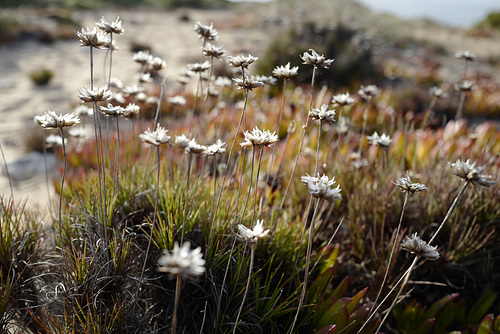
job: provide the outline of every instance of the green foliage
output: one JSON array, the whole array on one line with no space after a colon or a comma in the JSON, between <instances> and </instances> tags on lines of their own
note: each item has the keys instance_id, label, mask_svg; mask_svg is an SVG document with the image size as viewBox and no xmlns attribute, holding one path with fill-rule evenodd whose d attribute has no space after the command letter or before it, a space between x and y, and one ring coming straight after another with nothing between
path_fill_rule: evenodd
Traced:
<instances>
[{"instance_id":1,"label":"green foliage","mask_svg":"<svg viewBox=\"0 0 500 334\"><path fill-rule=\"evenodd\" d=\"M50 82L54 75L53 71L52 71L48 69L44 68L37 70L33 71L30 73L30 77L34 84L38 86L42 86L46 85Z\"/></svg>"}]
</instances>

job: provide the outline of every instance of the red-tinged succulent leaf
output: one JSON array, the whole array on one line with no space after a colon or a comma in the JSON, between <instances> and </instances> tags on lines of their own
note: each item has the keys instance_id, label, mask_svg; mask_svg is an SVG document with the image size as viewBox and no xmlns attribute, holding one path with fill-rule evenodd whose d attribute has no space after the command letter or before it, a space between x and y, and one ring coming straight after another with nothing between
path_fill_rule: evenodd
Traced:
<instances>
[{"instance_id":1,"label":"red-tinged succulent leaf","mask_svg":"<svg viewBox=\"0 0 500 334\"><path fill-rule=\"evenodd\" d=\"M352 301L347 304L346 307L350 316L351 315L358 305L361 299L362 298L363 298L366 293L368 289L368 287L365 288L357 293L356 295L352 297Z\"/></svg>"},{"instance_id":2,"label":"red-tinged succulent leaf","mask_svg":"<svg viewBox=\"0 0 500 334\"><path fill-rule=\"evenodd\" d=\"M440 311L435 323L434 328L434 333L439 334L447 332L447 327L451 324L456 320L465 319L465 304L462 302L459 303L455 302L451 302L444 306L442 310Z\"/></svg>"},{"instance_id":3,"label":"red-tinged succulent leaf","mask_svg":"<svg viewBox=\"0 0 500 334\"><path fill-rule=\"evenodd\" d=\"M477 334L491 334L493 329L494 321L494 315L492 314L487 314L481 322L478 328Z\"/></svg>"},{"instance_id":4,"label":"red-tinged succulent leaf","mask_svg":"<svg viewBox=\"0 0 500 334\"><path fill-rule=\"evenodd\" d=\"M351 314L350 319L356 320L359 324L360 323L363 321L370 311L373 305L373 302L368 302L370 303L365 303L361 305Z\"/></svg>"},{"instance_id":5,"label":"red-tinged succulent leaf","mask_svg":"<svg viewBox=\"0 0 500 334\"><path fill-rule=\"evenodd\" d=\"M343 305L341 309L337 312L333 318L333 323L335 323L339 329L343 329L347 326L349 318L349 315L347 309L345 305Z\"/></svg>"},{"instance_id":6,"label":"red-tinged succulent leaf","mask_svg":"<svg viewBox=\"0 0 500 334\"><path fill-rule=\"evenodd\" d=\"M332 250L331 248L333 247L329 246L325 246L325 247L329 247L325 252L325 256L327 253L327 258L326 258L323 266L320 272L322 273L339 263L337 261L340 249L340 245L336 245Z\"/></svg>"},{"instance_id":7,"label":"red-tinged succulent leaf","mask_svg":"<svg viewBox=\"0 0 500 334\"><path fill-rule=\"evenodd\" d=\"M433 318L429 319L428 319L421 324L413 333L416 334L427 334L432 332L432 329L435 322L435 319Z\"/></svg>"},{"instance_id":8,"label":"red-tinged succulent leaf","mask_svg":"<svg viewBox=\"0 0 500 334\"><path fill-rule=\"evenodd\" d=\"M328 325L334 323L335 318L337 314L344 306L345 309L345 305L351 301L352 301L352 299L347 297L343 297L335 302L321 317L317 324L318 324L319 327L324 327Z\"/></svg>"},{"instance_id":9,"label":"red-tinged succulent leaf","mask_svg":"<svg viewBox=\"0 0 500 334\"><path fill-rule=\"evenodd\" d=\"M376 319L378 320L372 320L368 322L368 324L357 334L374 334L379 325L381 321L381 319Z\"/></svg>"},{"instance_id":10,"label":"red-tinged succulent leaf","mask_svg":"<svg viewBox=\"0 0 500 334\"><path fill-rule=\"evenodd\" d=\"M468 324L475 324L479 323L493 303L497 297L497 293L490 291L485 292L474 305L468 315L466 320Z\"/></svg>"},{"instance_id":11,"label":"red-tinged succulent leaf","mask_svg":"<svg viewBox=\"0 0 500 334\"><path fill-rule=\"evenodd\" d=\"M335 332L337 327L337 326L333 324L334 325L329 325L324 327L319 330L316 331L315 334L330 334Z\"/></svg>"},{"instance_id":12,"label":"red-tinged succulent leaf","mask_svg":"<svg viewBox=\"0 0 500 334\"><path fill-rule=\"evenodd\" d=\"M397 321L398 321L398 328L401 330L410 330L414 328L415 323L415 319L419 313L421 309L421 305L415 300L412 300L404 309Z\"/></svg>"},{"instance_id":13,"label":"red-tinged succulent leaf","mask_svg":"<svg viewBox=\"0 0 500 334\"><path fill-rule=\"evenodd\" d=\"M346 292L350 285L351 281L350 277L348 276L346 276L342 281L333 291L329 296L329 299L335 298L335 300L337 300L343 296L344 296Z\"/></svg>"},{"instance_id":14,"label":"red-tinged succulent leaf","mask_svg":"<svg viewBox=\"0 0 500 334\"><path fill-rule=\"evenodd\" d=\"M333 279L335 272L335 268L334 267L330 268L318 275L314 281L313 281L308 289L308 296L315 297L317 297L319 292L321 291L325 291L326 289L330 284L332 279ZM309 300L307 302L311 303L315 301Z\"/></svg>"},{"instance_id":15,"label":"red-tinged succulent leaf","mask_svg":"<svg viewBox=\"0 0 500 334\"><path fill-rule=\"evenodd\" d=\"M423 318L426 319L435 318L439 311L441 310L448 304L457 298L458 298L459 294L458 293L454 293L446 296L440 299L433 304L425 313Z\"/></svg>"}]
</instances>

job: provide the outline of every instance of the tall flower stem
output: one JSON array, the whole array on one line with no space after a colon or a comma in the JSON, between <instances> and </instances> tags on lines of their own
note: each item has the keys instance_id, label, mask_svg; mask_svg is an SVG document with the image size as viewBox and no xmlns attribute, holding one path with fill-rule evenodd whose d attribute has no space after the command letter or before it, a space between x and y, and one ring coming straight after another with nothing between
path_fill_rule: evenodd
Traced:
<instances>
[{"instance_id":1,"label":"tall flower stem","mask_svg":"<svg viewBox=\"0 0 500 334\"><path fill-rule=\"evenodd\" d=\"M314 175L318 174L317 173L319 160L320 151L320 147L322 128L322 124L323 120L321 118L320 120L318 130L318 138L316 156L316 162L314 171Z\"/></svg>"},{"instance_id":2,"label":"tall flower stem","mask_svg":"<svg viewBox=\"0 0 500 334\"><path fill-rule=\"evenodd\" d=\"M465 92L461 92L460 95L460 101L455 118L455 120L459 120L462 118L464 106L466 98L466 94Z\"/></svg>"},{"instance_id":3,"label":"tall flower stem","mask_svg":"<svg viewBox=\"0 0 500 334\"><path fill-rule=\"evenodd\" d=\"M252 270L254 262L255 251L256 247L256 243L251 243L250 246L251 251L251 255L249 267L249 272L246 286L244 295L239 309L235 323L235 328L234 326L233 334L237 332L236 331L239 321L240 317L248 292L250 285L252 274Z\"/></svg>"},{"instance_id":4,"label":"tall flower stem","mask_svg":"<svg viewBox=\"0 0 500 334\"><path fill-rule=\"evenodd\" d=\"M409 195L409 192L405 192L405 195L403 203L402 210L394 241L391 251L387 266L386 271L379 290L373 303L373 305L369 313L371 313L375 307L376 304L379 298L385 284L391 265L396 246L399 238L399 234L401 229L402 222L406 206Z\"/></svg>"},{"instance_id":5,"label":"tall flower stem","mask_svg":"<svg viewBox=\"0 0 500 334\"><path fill-rule=\"evenodd\" d=\"M301 154L306 135L308 125L309 121L309 117L307 115L306 123L303 127L303 131L301 140L299 148L289 180L280 205L279 211L282 211L286 198L288 192L296 170ZM314 94L314 84L317 68L318 67L314 66L312 75L311 84L311 92L309 108L309 113L312 109ZM272 234L274 235L277 224L277 219L273 226Z\"/></svg>"},{"instance_id":6,"label":"tall flower stem","mask_svg":"<svg viewBox=\"0 0 500 334\"><path fill-rule=\"evenodd\" d=\"M120 147L120 135L119 120L119 116L115 116L116 120L117 134L117 143L115 155L115 173L114 190L114 194L116 194L119 177L119 163L120 151L119 153Z\"/></svg>"},{"instance_id":7,"label":"tall flower stem","mask_svg":"<svg viewBox=\"0 0 500 334\"><path fill-rule=\"evenodd\" d=\"M178 310L180 302L180 296L182 285L182 279L180 275L176 275L176 283L175 298L174 309L172 317L171 328L170 333L172 334L176 334L177 316Z\"/></svg>"},{"instance_id":8,"label":"tall flower stem","mask_svg":"<svg viewBox=\"0 0 500 334\"><path fill-rule=\"evenodd\" d=\"M300 295L299 303L292 325L289 330L287 334L292 334L296 323L298 319L299 314L304 301L305 295L307 290L307 286L309 271L312 250L312 246L314 234L316 215L317 217L318 210L322 202L321 198L317 199L313 215L310 226L309 238L308 243L306 257L306 266L305 270L301 296ZM307 215L306 218L307 220ZM306 221L304 224L305 225Z\"/></svg>"},{"instance_id":9,"label":"tall flower stem","mask_svg":"<svg viewBox=\"0 0 500 334\"><path fill-rule=\"evenodd\" d=\"M215 215L216 203L217 196L216 191L217 191L216 182L217 177L216 176L217 168L216 170L217 163L217 159L214 155L213 160L213 173L212 177L214 181L213 187L213 195L212 216L212 224L210 224L210 231L208 241L208 245L206 248L205 258L207 258L207 254L210 246L212 242L212 238L215 221L214 216Z\"/></svg>"},{"instance_id":10,"label":"tall flower stem","mask_svg":"<svg viewBox=\"0 0 500 334\"><path fill-rule=\"evenodd\" d=\"M258 163L257 170L255 185L254 201L254 205L252 217L251 224L253 224L256 212L256 208L257 198L258 188L259 176L261 164L262 159L263 151L264 146L261 146L259 154L259 159Z\"/></svg>"},{"instance_id":11,"label":"tall flower stem","mask_svg":"<svg viewBox=\"0 0 500 334\"><path fill-rule=\"evenodd\" d=\"M251 191L252 184L253 178L254 169L255 155L255 146L256 145L252 146L252 154L251 169L249 185L247 194L243 210L242 211L240 222L241 223L243 222L244 216L248 203ZM243 173L243 165L242 167L242 175Z\"/></svg>"},{"instance_id":12,"label":"tall flower stem","mask_svg":"<svg viewBox=\"0 0 500 334\"><path fill-rule=\"evenodd\" d=\"M189 137L191 137L191 134L193 130L194 116L197 103L198 99L198 95L202 95L200 97L200 101L203 97L202 78L202 73L203 72L199 71L198 83L192 110L190 122L189 132Z\"/></svg>"},{"instance_id":13,"label":"tall flower stem","mask_svg":"<svg viewBox=\"0 0 500 334\"><path fill-rule=\"evenodd\" d=\"M63 191L65 179L67 162L66 155L64 139L64 132L62 127L59 127L62 141L63 161L64 161L63 172L61 183L60 195L59 202L59 217L60 231L59 230L61 246L62 244L62 230L63 226L62 219L62 203Z\"/></svg>"}]
</instances>

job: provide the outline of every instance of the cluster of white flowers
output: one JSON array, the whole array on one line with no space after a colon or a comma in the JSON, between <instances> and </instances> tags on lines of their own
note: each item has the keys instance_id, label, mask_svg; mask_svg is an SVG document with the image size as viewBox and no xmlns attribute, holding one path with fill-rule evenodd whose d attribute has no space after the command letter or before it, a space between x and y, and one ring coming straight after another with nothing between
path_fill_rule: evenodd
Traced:
<instances>
[{"instance_id":1,"label":"cluster of white flowers","mask_svg":"<svg viewBox=\"0 0 500 334\"><path fill-rule=\"evenodd\" d=\"M429 245L419 237L415 232L411 237L406 235L405 240L402 241L401 246L404 250L411 252L412 254L416 254L424 257L430 260L437 260L440 256L437 250L437 246L431 246Z\"/></svg>"},{"instance_id":2,"label":"cluster of white flowers","mask_svg":"<svg viewBox=\"0 0 500 334\"><path fill-rule=\"evenodd\" d=\"M243 147L262 146L268 146L278 141L278 136L275 130L272 134L269 130L262 131L256 127L251 131L244 131L245 141L239 144Z\"/></svg>"},{"instance_id":3,"label":"cluster of white flowers","mask_svg":"<svg viewBox=\"0 0 500 334\"><path fill-rule=\"evenodd\" d=\"M336 182L334 177L330 180L326 175L314 177L307 174L301 177L301 181L307 186L310 193L313 197L317 198L321 198L331 202L334 202L342 198L340 192L341 192L340 185L333 189L332 187Z\"/></svg>"},{"instance_id":4,"label":"cluster of white flowers","mask_svg":"<svg viewBox=\"0 0 500 334\"><path fill-rule=\"evenodd\" d=\"M218 47L211 43L207 43L203 49L202 51L203 55L207 57L211 57L219 59L225 54L224 47L222 46Z\"/></svg>"},{"instance_id":5,"label":"cluster of white flowers","mask_svg":"<svg viewBox=\"0 0 500 334\"><path fill-rule=\"evenodd\" d=\"M468 51L458 51L457 53L456 51L455 57L459 59L463 59L466 61L471 61L471 62L476 60L476 55Z\"/></svg>"},{"instance_id":6,"label":"cluster of white flowers","mask_svg":"<svg viewBox=\"0 0 500 334\"><path fill-rule=\"evenodd\" d=\"M473 81L468 80L464 80L463 82L455 84L454 86L455 90L463 92L468 92L476 89L476 87Z\"/></svg>"},{"instance_id":7,"label":"cluster of white flowers","mask_svg":"<svg viewBox=\"0 0 500 334\"><path fill-rule=\"evenodd\" d=\"M184 279L202 275L205 271L205 261L202 257L201 251L201 247L191 250L191 246L189 242L185 242L180 248L178 242L175 242L174 247L171 253L165 249L162 255L158 260L159 267L157 271L169 273L172 277L179 276Z\"/></svg>"},{"instance_id":8,"label":"cluster of white flowers","mask_svg":"<svg viewBox=\"0 0 500 334\"><path fill-rule=\"evenodd\" d=\"M268 230L264 230L263 224L264 220L257 220L256 224L253 229L250 229L245 226L241 224L238 225L238 232L240 237L245 241L250 243L254 243L258 242L259 239L263 239L264 238L268 235L270 231Z\"/></svg>"},{"instance_id":9,"label":"cluster of white flowers","mask_svg":"<svg viewBox=\"0 0 500 334\"><path fill-rule=\"evenodd\" d=\"M211 66L209 61L206 61L202 63L192 63L187 65L187 68L191 71L196 73L199 72L203 72L209 69Z\"/></svg>"},{"instance_id":10,"label":"cluster of white flowers","mask_svg":"<svg viewBox=\"0 0 500 334\"><path fill-rule=\"evenodd\" d=\"M384 133L380 135L376 132L374 132L371 136L367 136L369 143L375 146L380 146L384 148L388 148L393 140L389 136Z\"/></svg>"},{"instance_id":11,"label":"cluster of white flowers","mask_svg":"<svg viewBox=\"0 0 500 334\"><path fill-rule=\"evenodd\" d=\"M489 187L495 183L492 179L492 175L484 175L483 172L487 166L476 167L476 162L471 163L469 159L464 162L459 159L454 163L449 163L451 168L451 172L466 181L472 182L474 184L483 187Z\"/></svg>"},{"instance_id":12,"label":"cluster of white flowers","mask_svg":"<svg viewBox=\"0 0 500 334\"><path fill-rule=\"evenodd\" d=\"M87 28L86 29L82 27L80 31L75 32L80 40L82 46L88 46L93 47L99 49L107 49L110 45L110 40L105 37L104 32L96 30L98 29L94 27L93 29Z\"/></svg>"},{"instance_id":13,"label":"cluster of white flowers","mask_svg":"<svg viewBox=\"0 0 500 334\"><path fill-rule=\"evenodd\" d=\"M434 86L429 89L429 94L434 97L439 98L445 98L448 96L444 91L443 89L435 86Z\"/></svg>"}]
</instances>

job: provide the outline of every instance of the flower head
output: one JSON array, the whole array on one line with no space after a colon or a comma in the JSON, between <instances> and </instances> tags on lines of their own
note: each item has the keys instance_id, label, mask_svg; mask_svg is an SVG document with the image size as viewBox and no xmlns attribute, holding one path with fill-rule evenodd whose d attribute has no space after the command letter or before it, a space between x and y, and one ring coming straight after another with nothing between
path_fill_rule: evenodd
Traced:
<instances>
[{"instance_id":1,"label":"flower head","mask_svg":"<svg viewBox=\"0 0 500 334\"><path fill-rule=\"evenodd\" d=\"M369 143L375 146L380 146L386 149L391 145L392 140L389 136L384 133L380 135L375 131L371 136L367 136Z\"/></svg>"},{"instance_id":2,"label":"flower head","mask_svg":"<svg viewBox=\"0 0 500 334\"><path fill-rule=\"evenodd\" d=\"M97 86L92 89L90 89L86 86L83 88L79 89L79 92L78 97L84 102L92 102L105 101L111 99L112 95L112 92L108 89L107 85L102 85L104 86L98 87Z\"/></svg>"},{"instance_id":3,"label":"flower head","mask_svg":"<svg viewBox=\"0 0 500 334\"><path fill-rule=\"evenodd\" d=\"M162 144L167 143L170 141L171 137L167 135L168 130L167 130L160 126L159 125L155 131L151 131L149 128L141 134L139 134L139 138L144 142L158 147Z\"/></svg>"},{"instance_id":4,"label":"flower head","mask_svg":"<svg viewBox=\"0 0 500 334\"><path fill-rule=\"evenodd\" d=\"M187 102L186 98L180 95L178 95L171 97L167 98L167 101L172 104L177 105L184 106Z\"/></svg>"},{"instance_id":5,"label":"flower head","mask_svg":"<svg viewBox=\"0 0 500 334\"><path fill-rule=\"evenodd\" d=\"M265 84L272 86L276 84L277 83L277 79L272 76L258 75L255 78L256 80L264 83Z\"/></svg>"},{"instance_id":6,"label":"flower head","mask_svg":"<svg viewBox=\"0 0 500 334\"><path fill-rule=\"evenodd\" d=\"M50 134L45 139L45 146L48 148L55 147L59 147L63 145L62 137L60 135ZM65 145L67 142L67 138L65 138L64 141Z\"/></svg>"},{"instance_id":7,"label":"flower head","mask_svg":"<svg viewBox=\"0 0 500 334\"><path fill-rule=\"evenodd\" d=\"M326 110L328 109L328 105L327 104L323 104L320 109L314 108L309 112L308 116L315 120L324 120L330 122L335 122L334 116L336 115L335 110Z\"/></svg>"},{"instance_id":8,"label":"flower head","mask_svg":"<svg viewBox=\"0 0 500 334\"><path fill-rule=\"evenodd\" d=\"M68 130L70 136L76 139L84 139L87 137L87 133L86 129L79 127L74 127Z\"/></svg>"},{"instance_id":9,"label":"flower head","mask_svg":"<svg viewBox=\"0 0 500 334\"><path fill-rule=\"evenodd\" d=\"M126 118L126 119L130 119L134 118L138 115L140 111L140 107L134 103L129 103L125 108L125 109L122 116Z\"/></svg>"},{"instance_id":10,"label":"flower head","mask_svg":"<svg viewBox=\"0 0 500 334\"><path fill-rule=\"evenodd\" d=\"M326 175L314 177L307 174L301 177L301 181L307 186L309 191L312 196L316 198L320 198L324 199L328 201L334 202L341 199L341 190L339 185L335 188L331 188L336 182L334 177L330 180Z\"/></svg>"},{"instance_id":11,"label":"flower head","mask_svg":"<svg viewBox=\"0 0 500 334\"><path fill-rule=\"evenodd\" d=\"M104 33L100 31L98 32L96 28L93 28L93 30L81 28L81 31L74 31L80 40L82 46L88 46L93 47L99 49L106 49L109 44L109 39L105 38Z\"/></svg>"},{"instance_id":12,"label":"flower head","mask_svg":"<svg viewBox=\"0 0 500 334\"><path fill-rule=\"evenodd\" d=\"M403 192L412 193L412 194L421 191L426 191L427 189L426 185L418 183L415 183L411 182L410 177L407 172L407 177L398 178L396 181L393 181L393 184L401 188Z\"/></svg>"},{"instance_id":13,"label":"flower head","mask_svg":"<svg viewBox=\"0 0 500 334\"><path fill-rule=\"evenodd\" d=\"M276 131L272 133L268 130L262 131L256 127L251 131L244 131L245 141L239 144L243 147L260 146L268 146L278 141L278 136L276 133Z\"/></svg>"},{"instance_id":14,"label":"flower head","mask_svg":"<svg viewBox=\"0 0 500 334\"><path fill-rule=\"evenodd\" d=\"M100 106L99 108L101 112L102 113L107 116L113 117L117 117L123 115L126 109L121 106L113 106L112 104L108 103L106 107L104 106Z\"/></svg>"},{"instance_id":15,"label":"flower head","mask_svg":"<svg viewBox=\"0 0 500 334\"><path fill-rule=\"evenodd\" d=\"M140 51L136 53L133 54L133 60L136 62L144 65L150 62L153 58L149 51L145 50L146 51Z\"/></svg>"},{"instance_id":16,"label":"flower head","mask_svg":"<svg viewBox=\"0 0 500 334\"><path fill-rule=\"evenodd\" d=\"M226 151L226 143L221 141L219 138L214 144L206 146L205 149L205 150L202 154L202 155L212 157L216 155L217 154L224 154Z\"/></svg>"},{"instance_id":17,"label":"flower head","mask_svg":"<svg viewBox=\"0 0 500 334\"><path fill-rule=\"evenodd\" d=\"M205 272L205 261L202 257L201 250L201 246L193 250L190 249L190 242L185 242L180 248L178 243L175 241L174 247L171 253L166 250L163 251L163 255L158 260L158 264L159 266L158 271L162 272L166 272L172 276L179 276L185 279L186 278L195 277L201 275Z\"/></svg>"},{"instance_id":18,"label":"flower head","mask_svg":"<svg viewBox=\"0 0 500 334\"><path fill-rule=\"evenodd\" d=\"M444 90L438 87L434 86L429 89L429 91L430 95L437 98L445 98L448 96L444 91Z\"/></svg>"},{"instance_id":19,"label":"flower head","mask_svg":"<svg viewBox=\"0 0 500 334\"><path fill-rule=\"evenodd\" d=\"M105 20L102 16L100 22L96 23L97 27L107 33L123 34L125 30L121 27L122 22L119 17L114 21L110 23Z\"/></svg>"},{"instance_id":20,"label":"flower head","mask_svg":"<svg viewBox=\"0 0 500 334\"><path fill-rule=\"evenodd\" d=\"M281 78L290 78L296 76L298 73L298 66L290 67L290 63L289 61L286 65L282 66L277 66L272 72L274 76Z\"/></svg>"},{"instance_id":21,"label":"flower head","mask_svg":"<svg viewBox=\"0 0 500 334\"><path fill-rule=\"evenodd\" d=\"M360 90L359 88L358 93L363 100L368 101L372 98L379 95L381 93L380 92L377 86L373 85L369 85L367 86L361 85Z\"/></svg>"},{"instance_id":22,"label":"flower head","mask_svg":"<svg viewBox=\"0 0 500 334\"><path fill-rule=\"evenodd\" d=\"M315 50L311 49L308 50L312 53L305 52L300 57L304 62L303 64L311 65L317 67L322 67L328 69L331 64L332 62L333 64L334 59L326 59L324 55L319 55Z\"/></svg>"},{"instance_id":23,"label":"flower head","mask_svg":"<svg viewBox=\"0 0 500 334\"><path fill-rule=\"evenodd\" d=\"M464 80L463 82L454 85L455 90L463 92L469 92L476 89L476 87L473 81L468 80Z\"/></svg>"},{"instance_id":24,"label":"flower head","mask_svg":"<svg viewBox=\"0 0 500 334\"><path fill-rule=\"evenodd\" d=\"M355 99L350 96L348 92L344 93L346 94L338 94L333 96L332 101L333 105L336 106L344 106L353 104L355 101Z\"/></svg>"},{"instance_id":25,"label":"flower head","mask_svg":"<svg viewBox=\"0 0 500 334\"><path fill-rule=\"evenodd\" d=\"M73 126L80 123L80 119L72 113L63 115L61 113L59 116L53 111L48 110L42 117L35 119L44 129L50 129L68 127Z\"/></svg>"},{"instance_id":26,"label":"flower head","mask_svg":"<svg viewBox=\"0 0 500 334\"><path fill-rule=\"evenodd\" d=\"M205 47L204 47L202 51L203 55L209 57L213 57L219 59L225 54L224 48L223 46L219 47L218 47L211 43L207 43Z\"/></svg>"},{"instance_id":27,"label":"flower head","mask_svg":"<svg viewBox=\"0 0 500 334\"><path fill-rule=\"evenodd\" d=\"M268 230L264 230L263 224L263 220L257 220L256 224L253 229L250 229L241 224L238 225L238 229L239 235L244 241L252 243L257 243L259 239L262 239L267 236L270 231Z\"/></svg>"},{"instance_id":28,"label":"flower head","mask_svg":"<svg viewBox=\"0 0 500 334\"><path fill-rule=\"evenodd\" d=\"M468 181L479 186L485 187L489 187L495 183L492 179L492 175L487 175L481 174L487 166L475 167L476 163L475 162L471 163L469 159L464 162L459 159L454 163L449 163L451 169L451 173L455 174L464 180L464 181Z\"/></svg>"},{"instance_id":29,"label":"flower head","mask_svg":"<svg viewBox=\"0 0 500 334\"><path fill-rule=\"evenodd\" d=\"M203 72L210 68L211 66L209 61L206 61L202 63L196 63L188 64L187 66L189 70L196 73L197 72Z\"/></svg>"},{"instance_id":30,"label":"flower head","mask_svg":"<svg viewBox=\"0 0 500 334\"><path fill-rule=\"evenodd\" d=\"M215 40L217 39L219 35L217 30L213 28L213 23L209 26L201 24L200 22L196 22L195 26L194 31L199 34L199 38L201 39L202 38L206 40Z\"/></svg>"},{"instance_id":31,"label":"flower head","mask_svg":"<svg viewBox=\"0 0 500 334\"><path fill-rule=\"evenodd\" d=\"M249 77L250 76L245 75L245 80L237 78L232 79L237 87L239 88L237 89L246 89L251 90L254 88L265 86L263 82L257 80L253 75Z\"/></svg>"},{"instance_id":32,"label":"flower head","mask_svg":"<svg viewBox=\"0 0 500 334\"><path fill-rule=\"evenodd\" d=\"M424 257L430 260L437 260L440 256L437 250L437 246L431 246L429 245L418 237L417 233L415 233L410 237L406 235L405 240L402 241L401 246L404 250L411 252L412 254L416 254Z\"/></svg>"},{"instance_id":33,"label":"flower head","mask_svg":"<svg viewBox=\"0 0 500 334\"><path fill-rule=\"evenodd\" d=\"M230 56L228 56L228 64L233 67L249 68L248 67L249 65L258 60L258 57L253 57L253 56L249 54L248 56L244 56L242 55L234 57Z\"/></svg>"},{"instance_id":34,"label":"flower head","mask_svg":"<svg viewBox=\"0 0 500 334\"><path fill-rule=\"evenodd\" d=\"M468 51L458 51L457 53L456 51L455 57L459 59L463 59L466 61L471 61L471 62L476 60L476 58L477 58L475 54L471 53Z\"/></svg>"}]
</instances>

